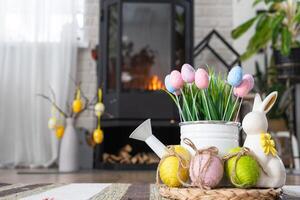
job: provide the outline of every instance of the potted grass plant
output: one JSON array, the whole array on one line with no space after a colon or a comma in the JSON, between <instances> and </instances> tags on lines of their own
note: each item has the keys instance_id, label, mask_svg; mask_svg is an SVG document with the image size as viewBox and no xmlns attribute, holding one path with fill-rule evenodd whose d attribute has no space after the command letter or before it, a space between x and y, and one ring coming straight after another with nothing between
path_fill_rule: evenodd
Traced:
<instances>
[{"instance_id":1,"label":"potted grass plant","mask_svg":"<svg viewBox=\"0 0 300 200\"><path fill-rule=\"evenodd\" d=\"M253 6L255 7L259 3L264 3L266 8L266 9L237 27L232 32L232 38L237 39L245 33L253 26L255 27L254 32L248 43L246 50L241 57L242 60L246 60L262 49L266 47L271 43L273 50L275 65L280 66L281 76L294 76L300 72L299 66L300 62L300 44L299 40L300 26L300 3L296 0L254 0Z\"/></svg>"},{"instance_id":2,"label":"potted grass plant","mask_svg":"<svg viewBox=\"0 0 300 200\"><path fill-rule=\"evenodd\" d=\"M237 66L232 68L228 74L227 78L223 75L215 73L211 68L208 72L202 68L195 70L190 64L184 64L180 72L176 70L173 71L165 77L165 84L166 90L178 109L180 119L181 145L191 150L183 141L183 138L188 138L193 141L198 148L204 148L208 146L217 146L221 155L225 155L228 150L238 146L238 136L240 123L238 121L238 114L244 97L254 87L254 80L252 76L248 74L243 75L242 68Z\"/></svg>"}]
</instances>

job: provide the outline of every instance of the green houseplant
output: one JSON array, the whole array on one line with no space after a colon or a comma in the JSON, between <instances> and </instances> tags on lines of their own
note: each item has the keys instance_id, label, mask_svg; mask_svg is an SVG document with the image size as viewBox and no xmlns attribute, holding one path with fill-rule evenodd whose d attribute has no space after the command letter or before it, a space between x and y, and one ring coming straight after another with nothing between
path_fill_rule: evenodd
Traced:
<instances>
[{"instance_id":1,"label":"green houseplant","mask_svg":"<svg viewBox=\"0 0 300 200\"><path fill-rule=\"evenodd\" d=\"M245 60L249 58L256 53L261 49L267 47L271 42L271 45L274 50L275 62L276 64L284 62L293 62L296 56L294 55L299 55L300 51L299 47L300 47L299 39L298 39L300 28L300 3L296 0L254 0L253 7L254 7L259 3L264 3L267 9L264 11L259 13L255 16L237 27L232 31L232 37L235 39L239 38L253 26L255 26L255 31L248 43L246 51L242 54L241 59ZM299 62L299 58L295 60Z\"/></svg>"}]
</instances>

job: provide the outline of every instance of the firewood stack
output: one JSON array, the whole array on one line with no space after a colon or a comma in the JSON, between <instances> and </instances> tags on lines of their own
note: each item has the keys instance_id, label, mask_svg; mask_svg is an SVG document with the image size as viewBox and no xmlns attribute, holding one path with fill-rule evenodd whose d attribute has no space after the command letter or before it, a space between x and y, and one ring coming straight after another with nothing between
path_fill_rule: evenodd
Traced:
<instances>
[{"instance_id":1,"label":"firewood stack","mask_svg":"<svg viewBox=\"0 0 300 200\"><path fill-rule=\"evenodd\" d=\"M123 147L122 147L117 155L113 154L105 153L103 155L103 162L105 163L116 164L114 163L127 164L154 164L159 163L159 158L153 153L145 153L145 152L134 154L136 155L131 155L132 149L132 147L128 144Z\"/></svg>"}]
</instances>

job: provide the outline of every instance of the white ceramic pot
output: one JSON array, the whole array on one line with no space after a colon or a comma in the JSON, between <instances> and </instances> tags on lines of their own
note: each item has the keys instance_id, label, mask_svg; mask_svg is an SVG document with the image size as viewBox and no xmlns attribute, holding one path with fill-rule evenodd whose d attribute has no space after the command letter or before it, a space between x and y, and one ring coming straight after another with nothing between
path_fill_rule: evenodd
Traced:
<instances>
[{"instance_id":1,"label":"white ceramic pot","mask_svg":"<svg viewBox=\"0 0 300 200\"><path fill-rule=\"evenodd\" d=\"M183 138L189 138L195 145L199 149L206 148L212 146L216 146L219 150L219 155L223 156L228 153L228 150L239 146L239 135L240 123L231 122L211 121L197 121L193 122L184 122L180 123L181 141L181 145L185 147L192 153L194 153L191 147L190 147L183 142Z\"/></svg>"},{"instance_id":2,"label":"white ceramic pot","mask_svg":"<svg viewBox=\"0 0 300 200\"><path fill-rule=\"evenodd\" d=\"M79 170L79 142L78 137L76 131L74 127L74 119L72 118L67 118L66 121L66 128L63 136L61 142L60 150L59 155L59 172L73 172Z\"/></svg>"}]
</instances>

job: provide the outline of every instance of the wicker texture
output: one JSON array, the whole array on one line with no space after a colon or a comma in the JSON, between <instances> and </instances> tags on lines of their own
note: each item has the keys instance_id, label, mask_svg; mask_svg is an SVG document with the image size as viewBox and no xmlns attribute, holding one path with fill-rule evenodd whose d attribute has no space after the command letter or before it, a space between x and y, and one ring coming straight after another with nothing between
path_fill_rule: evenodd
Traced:
<instances>
[{"instance_id":1,"label":"wicker texture","mask_svg":"<svg viewBox=\"0 0 300 200\"><path fill-rule=\"evenodd\" d=\"M223 188L208 190L202 190L199 188L171 188L164 186L160 186L159 191L160 195L164 197L169 199L184 200L271 200L276 199L279 195L282 189L250 189L228 188Z\"/></svg>"}]
</instances>

